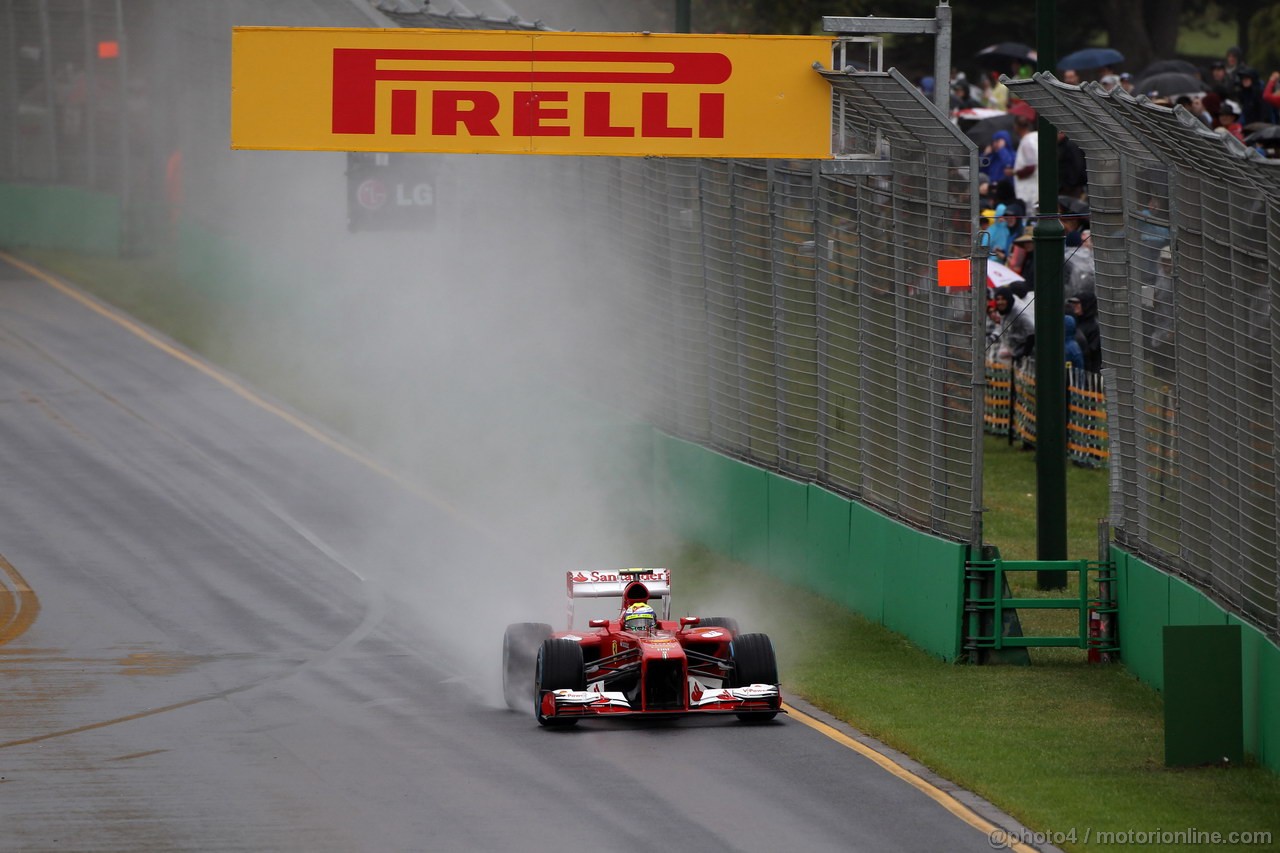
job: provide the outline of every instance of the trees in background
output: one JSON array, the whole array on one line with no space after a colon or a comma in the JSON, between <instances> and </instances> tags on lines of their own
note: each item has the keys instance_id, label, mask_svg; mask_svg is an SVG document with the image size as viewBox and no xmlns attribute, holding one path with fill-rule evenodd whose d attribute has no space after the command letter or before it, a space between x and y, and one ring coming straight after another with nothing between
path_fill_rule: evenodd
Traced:
<instances>
[{"instance_id":1,"label":"trees in background","mask_svg":"<svg viewBox=\"0 0 1280 853\"><path fill-rule=\"evenodd\" d=\"M1059 12L1057 31L1059 56L1096 43L1119 49L1127 58L1125 70L1139 71L1154 60L1175 57L1180 29L1200 25L1209 16L1235 24L1236 40L1251 66L1271 56L1280 59L1280 4L1274 0L1073 0L1069 3L1053 3ZM798 34L820 33L822 16L933 17L938 4L936 0L691 0L694 32ZM956 65L962 68L979 49L993 43L1012 40L1034 45L1036 37L1036 2L1029 0L1017 3L991 3L986 0L952 0ZM932 38L902 38L895 45L895 64L916 74L932 72ZM675 0L650 0L659 3Z\"/></svg>"}]
</instances>

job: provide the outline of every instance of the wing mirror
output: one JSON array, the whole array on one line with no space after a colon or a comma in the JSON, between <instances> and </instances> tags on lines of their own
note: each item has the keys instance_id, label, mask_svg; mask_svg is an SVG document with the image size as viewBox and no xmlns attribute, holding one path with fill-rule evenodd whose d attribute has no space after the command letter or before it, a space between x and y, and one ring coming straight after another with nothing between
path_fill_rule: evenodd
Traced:
<instances>
[{"instance_id":1,"label":"wing mirror","mask_svg":"<svg viewBox=\"0 0 1280 853\"><path fill-rule=\"evenodd\" d=\"M695 616L685 616L680 618L680 623L682 630L686 628L698 625L700 621L700 618Z\"/></svg>"},{"instance_id":2,"label":"wing mirror","mask_svg":"<svg viewBox=\"0 0 1280 853\"><path fill-rule=\"evenodd\" d=\"M593 628L602 628L608 625L609 620L605 619L590 619L589 622L589 626Z\"/></svg>"}]
</instances>

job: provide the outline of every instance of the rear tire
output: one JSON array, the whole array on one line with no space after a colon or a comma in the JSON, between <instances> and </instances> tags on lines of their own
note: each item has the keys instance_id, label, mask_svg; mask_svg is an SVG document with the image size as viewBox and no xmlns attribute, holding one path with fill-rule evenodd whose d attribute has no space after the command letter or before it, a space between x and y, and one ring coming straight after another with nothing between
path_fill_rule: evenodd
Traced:
<instances>
[{"instance_id":1,"label":"rear tire","mask_svg":"<svg viewBox=\"0 0 1280 853\"><path fill-rule=\"evenodd\" d=\"M575 641L564 639L546 639L539 648L535 670L534 713L540 724L546 727L567 727L578 723L578 717L561 718L543 716L541 712L541 700L545 692L559 689L586 690L584 659L581 646Z\"/></svg>"},{"instance_id":2,"label":"rear tire","mask_svg":"<svg viewBox=\"0 0 1280 853\"><path fill-rule=\"evenodd\" d=\"M756 684L778 685L776 658L772 644L767 635L760 633L740 634L734 639L731 651L731 660L734 665L731 682L731 686L740 687ZM777 711L737 713L739 719L746 722L766 722L776 717Z\"/></svg>"},{"instance_id":3,"label":"rear tire","mask_svg":"<svg viewBox=\"0 0 1280 853\"><path fill-rule=\"evenodd\" d=\"M554 632L548 623L516 623L508 626L504 634L503 647L503 692L506 703L511 710L522 710L528 707L529 696L533 686L536 657L540 646Z\"/></svg>"},{"instance_id":4,"label":"rear tire","mask_svg":"<svg viewBox=\"0 0 1280 853\"><path fill-rule=\"evenodd\" d=\"M706 617L699 620L698 627L702 628L715 627L726 629L732 637L736 637L740 632L738 621L732 617Z\"/></svg>"}]
</instances>

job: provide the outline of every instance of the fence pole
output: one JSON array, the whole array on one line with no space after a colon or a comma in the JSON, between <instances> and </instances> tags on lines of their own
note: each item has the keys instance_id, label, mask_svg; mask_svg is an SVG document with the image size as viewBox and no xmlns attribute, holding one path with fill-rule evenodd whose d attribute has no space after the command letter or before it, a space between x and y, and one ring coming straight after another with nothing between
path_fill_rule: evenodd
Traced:
<instances>
[{"instance_id":1,"label":"fence pole","mask_svg":"<svg viewBox=\"0 0 1280 853\"><path fill-rule=\"evenodd\" d=\"M986 345L987 265L990 252L988 233L980 232L973 244L971 258L973 361L971 400L972 410L972 456L975 461L971 470L971 512L970 545L971 559L981 559L983 540L983 470L985 429L986 371Z\"/></svg>"},{"instance_id":2,"label":"fence pole","mask_svg":"<svg viewBox=\"0 0 1280 853\"><path fill-rule=\"evenodd\" d=\"M1036 456L1037 478L1037 558L1042 561L1067 559L1066 524L1066 416L1064 303L1062 273L1064 254L1064 230L1056 215L1058 181L1056 128L1041 114L1038 128L1040 153L1037 166L1040 214L1034 228L1036 285ZM1041 70L1053 69L1056 58L1056 4L1051 0L1037 0L1038 59ZM1066 571L1042 571L1037 573L1038 589L1061 589L1068 584Z\"/></svg>"}]
</instances>

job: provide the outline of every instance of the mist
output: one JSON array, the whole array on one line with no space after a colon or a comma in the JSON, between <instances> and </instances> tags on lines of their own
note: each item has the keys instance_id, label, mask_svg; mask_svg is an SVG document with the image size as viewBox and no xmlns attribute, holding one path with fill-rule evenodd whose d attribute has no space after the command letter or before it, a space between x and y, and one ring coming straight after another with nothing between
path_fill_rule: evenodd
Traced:
<instances>
[{"instance_id":1,"label":"mist","mask_svg":"<svg viewBox=\"0 0 1280 853\"><path fill-rule=\"evenodd\" d=\"M214 235L229 256L218 258L203 331L216 358L257 386L323 422L420 489L404 489L404 504L387 508L358 554L344 554L397 605L417 610L432 642L463 670L480 674L474 686L497 702L502 629L511 621L544 621L564 626L564 571L655 564L671 546L648 523L651 472L644 442L617 442L644 413L643 388L625 388L626 367L649 332L618 312L610 290L640 274L626 267L611 235L595 226L564 179L574 164L527 156L426 155L435 187L436 223L418 231L350 232L347 227L345 153L232 151L228 143L230 27L235 25L372 26L351 0L289 0L267 4L245 1L210 4L155 3L132 19L136 53L147 57L151 166L182 153L182 223ZM603 30L605 3L508 4L526 21L539 17L555 29L584 29L569 18L580 10L587 26ZM626 413L600 406L581 391L604 386L630 404ZM644 4L606 4L618 13L619 29L640 29ZM444 540L426 517L443 512L457 524ZM659 14L649 27L670 27Z\"/></svg>"}]
</instances>

